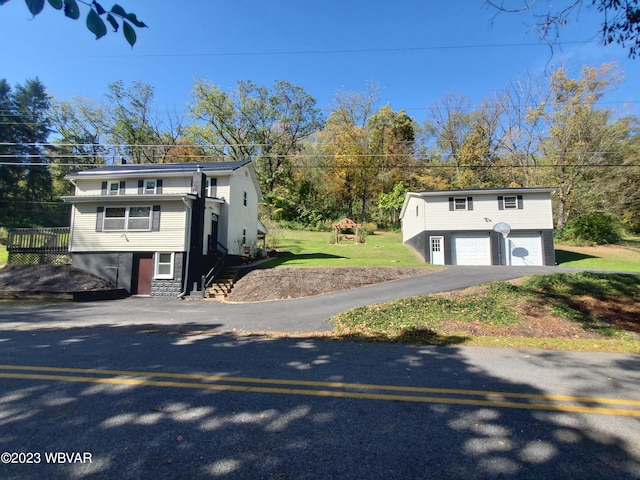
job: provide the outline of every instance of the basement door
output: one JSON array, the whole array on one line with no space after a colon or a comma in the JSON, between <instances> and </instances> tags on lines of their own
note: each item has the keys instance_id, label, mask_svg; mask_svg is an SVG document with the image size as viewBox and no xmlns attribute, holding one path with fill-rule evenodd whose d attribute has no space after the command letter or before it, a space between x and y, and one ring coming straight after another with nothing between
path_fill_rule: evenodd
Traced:
<instances>
[{"instance_id":1,"label":"basement door","mask_svg":"<svg viewBox=\"0 0 640 480\"><path fill-rule=\"evenodd\" d=\"M445 265L444 256L444 236L429 236L430 246L430 263L434 265Z\"/></svg>"},{"instance_id":2,"label":"basement door","mask_svg":"<svg viewBox=\"0 0 640 480\"><path fill-rule=\"evenodd\" d=\"M134 254L134 279L132 291L132 294L139 295L151 295L151 290L154 267L153 254L151 253Z\"/></svg>"}]
</instances>

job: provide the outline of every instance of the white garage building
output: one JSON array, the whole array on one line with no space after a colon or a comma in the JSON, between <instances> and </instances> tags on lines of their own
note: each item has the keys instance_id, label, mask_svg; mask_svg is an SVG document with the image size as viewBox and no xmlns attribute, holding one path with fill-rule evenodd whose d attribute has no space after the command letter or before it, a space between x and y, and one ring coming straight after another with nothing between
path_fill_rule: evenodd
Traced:
<instances>
[{"instance_id":1,"label":"white garage building","mask_svg":"<svg viewBox=\"0 0 640 480\"><path fill-rule=\"evenodd\" d=\"M509 188L505 189L479 189L413 192L407 193L401 212L403 243L414 249L427 263L445 265L556 265L553 241L553 221L551 196L555 188Z\"/></svg>"}]
</instances>

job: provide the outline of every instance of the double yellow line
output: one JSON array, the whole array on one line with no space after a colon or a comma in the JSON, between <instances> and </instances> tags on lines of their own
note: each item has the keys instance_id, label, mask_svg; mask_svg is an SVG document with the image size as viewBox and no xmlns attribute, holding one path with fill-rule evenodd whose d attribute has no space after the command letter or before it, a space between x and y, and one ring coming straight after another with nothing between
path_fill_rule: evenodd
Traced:
<instances>
[{"instance_id":1,"label":"double yellow line","mask_svg":"<svg viewBox=\"0 0 640 480\"><path fill-rule=\"evenodd\" d=\"M204 390L346 398L372 400L479 406L486 407L552 411L640 417L640 401L610 398L502 392L372 384L241 377L179 373L36 366L10 365L0 365L0 378L89 383L143 387L186 388Z\"/></svg>"}]
</instances>

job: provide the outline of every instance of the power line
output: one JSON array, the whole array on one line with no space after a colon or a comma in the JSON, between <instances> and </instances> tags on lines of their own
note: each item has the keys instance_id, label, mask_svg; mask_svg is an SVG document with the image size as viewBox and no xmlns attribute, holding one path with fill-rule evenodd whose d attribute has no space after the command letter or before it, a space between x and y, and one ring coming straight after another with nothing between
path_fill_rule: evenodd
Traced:
<instances>
[{"instance_id":1,"label":"power line","mask_svg":"<svg viewBox=\"0 0 640 480\"><path fill-rule=\"evenodd\" d=\"M525 165L513 164L500 164L478 165L457 164L450 161L435 160L440 163L428 163L416 159L416 163L408 164L384 165L352 164L323 165L295 164L287 165L288 168L309 169L329 169L333 168L344 169L411 169L416 168L439 169L478 169L497 168L501 169L540 168L555 168L559 167L568 168L640 168L640 164L593 163L573 163L551 164L542 164L538 163ZM0 166L33 167L58 167L62 166L71 167L100 167L109 166L106 164L68 163L61 164L18 162L0 162ZM152 163L145 164L129 164L132 165L155 165ZM198 162L188 162L196 164Z\"/></svg>"},{"instance_id":2,"label":"power line","mask_svg":"<svg viewBox=\"0 0 640 480\"><path fill-rule=\"evenodd\" d=\"M267 51L223 52L185 53L132 54L122 55L64 55L63 58L96 58L100 59L109 58L190 58L217 57L276 56L326 55L351 54L418 52L450 50L493 49L497 48L550 47L547 42L524 42L522 43L500 43L478 44L444 45L438 45L415 47L374 48L356 49L299 50ZM575 45L583 45L596 42L590 40L579 40L575 41L567 41L555 43L554 46ZM11 57L5 53L2 57Z\"/></svg>"}]
</instances>

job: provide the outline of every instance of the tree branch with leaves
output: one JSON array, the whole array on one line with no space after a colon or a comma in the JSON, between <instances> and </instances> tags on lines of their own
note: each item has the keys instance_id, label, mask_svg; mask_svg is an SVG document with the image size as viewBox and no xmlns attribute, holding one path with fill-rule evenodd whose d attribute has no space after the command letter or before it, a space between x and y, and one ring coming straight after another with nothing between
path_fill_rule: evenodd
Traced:
<instances>
[{"instance_id":1,"label":"tree branch with leaves","mask_svg":"<svg viewBox=\"0 0 640 480\"><path fill-rule=\"evenodd\" d=\"M106 35L108 31L108 24L116 33L122 25L123 34L128 43L133 47L137 40L137 36L135 28L147 28L146 24L138 19L136 13L128 13L124 8L117 4L113 5L110 10L106 10L101 4L94 0L90 2L81 0L45 0L24 0L30 12L34 17L40 14L47 3L56 10L63 11L64 15L73 20L77 20L81 17L81 13L79 4L85 5L89 10L86 16L86 27L99 39ZM10 0L0 0L0 6L5 4Z\"/></svg>"},{"instance_id":2,"label":"tree branch with leaves","mask_svg":"<svg viewBox=\"0 0 640 480\"><path fill-rule=\"evenodd\" d=\"M494 8L500 13L518 13L529 12L533 14L536 19L536 26L542 39L551 43L557 41L561 27L578 18L582 9L595 7L602 16L600 27L601 40L604 45L617 44L628 49L628 56L635 59L640 53L640 0L565 0L553 4L553 8L548 7L549 2L544 2L544 7L539 7L543 2L536 0L520 0L516 2L504 0L487 0L487 4Z\"/></svg>"}]
</instances>

